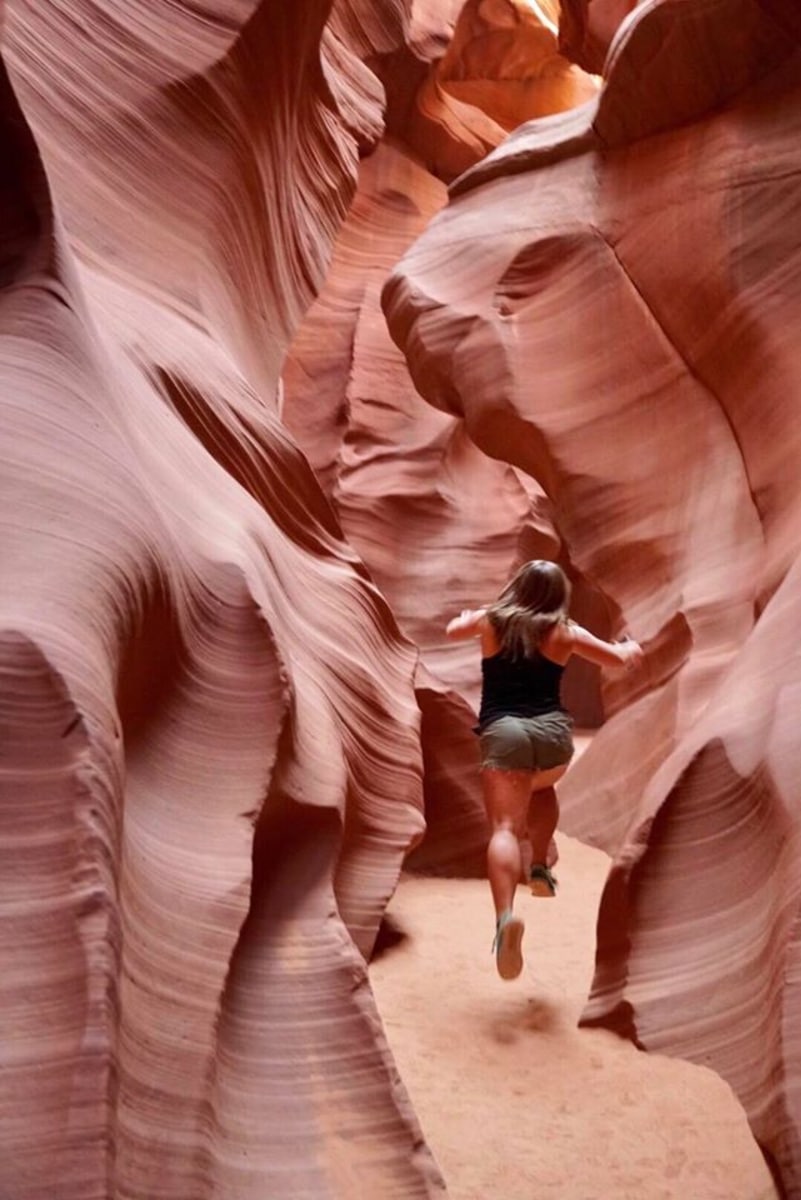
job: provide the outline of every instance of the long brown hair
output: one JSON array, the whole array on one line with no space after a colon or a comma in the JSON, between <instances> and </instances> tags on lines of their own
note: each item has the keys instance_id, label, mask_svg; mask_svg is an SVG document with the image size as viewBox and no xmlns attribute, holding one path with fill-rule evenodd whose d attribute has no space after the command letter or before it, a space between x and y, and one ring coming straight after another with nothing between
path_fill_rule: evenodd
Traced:
<instances>
[{"instance_id":1,"label":"long brown hair","mask_svg":"<svg viewBox=\"0 0 801 1200\"><path fill-rule=\"evenodd\" d=\"M535 655L543 637L559 622L567 622L570 597L570 584L562 569L555 563L545 560L533 560L523 565L506 586L496 601L486 609L487 615L500 644L501 652L513 658Z\"/></svg>"}]
</instances>

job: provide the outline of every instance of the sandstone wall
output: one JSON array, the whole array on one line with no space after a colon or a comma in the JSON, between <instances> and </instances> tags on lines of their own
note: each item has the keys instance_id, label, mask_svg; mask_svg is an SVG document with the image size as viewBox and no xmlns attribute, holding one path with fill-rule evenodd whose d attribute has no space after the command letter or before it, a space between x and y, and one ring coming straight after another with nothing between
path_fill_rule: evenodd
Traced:
<instances>
[{"instance_id":1,"label":"sandstone wall","mask_svg":"<svg viewBox=\"0 0 801 1200\"><path fill-rule=\"evenodd\" d=\"M387 1049L364 964L405 854L423 830L418 708L413 689L416 656L337 524L308 463L278 417L279 373L290 336L324 277L334 238L354 192L358 159L382 130L383 90L365 60L402 45L409 19L402 4L231 3L178 5L155 0L57 5L13 0L4 7L0 195L0 396L3 404L0 557L0 841L3 1044L0 1077L0 1193L15 1200L291 1196L429 1196L443 1188Z\"/></svg>"},{"instance_id":2,"label":"sandstone wall","mask_svg":"<svg viewBox=\"0 0 801 1200\"><path fill-rule=\"evenodd\" d=\"M388 321L420 391L438 410L461 419L476 446L533 477L545 489L572 574L605 596L613 635L628 631L644 643L647 661L639 676L606 688L603 703L609 718L561 789L565 828L608 849L616 858L600 913L597 971L585 1019L619 1029L646 1047L685 1055L718 1069L742 1098L757 1138L782 1175L787 1195L801 1196L798 1149L797 922L801 885L797 859L799 744L790 715L801 680L792 630L798 617L799 479L798 402L801 362L794 332L801 315L801 101L798 15L791 4L655 2L632 12L610 44L601 96L568 113L525 125L451 185L449 202L392 273L383 297Z\"/></svg>"},{"instance_id":3,"label":"sandstone wall","mask_svg":"<svg viewBox=\"0 0 801 1200\"><path fill-rule=\"evenodd\" d=\"M715 1067L735 1088L788 1196L800 1196L797 1087L798 738L799 496L799 25L791 0L646 0L607 41L631 2L566 2L560 47L604 79L603 88L558 53L553 4L506 0L169 3L165 0L5 0L0 91L0 455L0 936L4 1033L0 1079L0 1191L17 1199L430 1196L444 1189L384 1040L364 965L403 862L427 871L481 872L485 831L471 730L478 681L473 648L443 643L446 617L496 590L521 558L558 557L574 579L577 615L600 633L633 632L648 650L640 676L599 689L592 672L573 671L568 699L584 724L603 726L561 790L565 827L615 855L600 914L597 971L584 1019Z\"/></svg>"}]
</instances>

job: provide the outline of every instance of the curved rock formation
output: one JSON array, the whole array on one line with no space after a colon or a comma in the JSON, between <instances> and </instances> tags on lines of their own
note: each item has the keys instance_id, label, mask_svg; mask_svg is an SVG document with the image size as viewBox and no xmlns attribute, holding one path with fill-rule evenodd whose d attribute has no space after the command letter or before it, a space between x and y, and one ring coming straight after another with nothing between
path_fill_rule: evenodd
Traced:
<instances>
[{"instance_id":1,"label":"curved rock formation","mask_svg":"<svg viewBox=\"0 0 801 1200\"><path fill-rule=\"evenodd\" d=\"M478 4L469 2L454 23L452 5L416 6L408 50L374 64L389 88L387 126L395 132L361 163L357 194L336 245L326 284L295 336L285 365L281 417L308 456L340 520L348 542L358 551L406 634L422 651L416 690L421 712L427 836L408 861L411 868L440 872L483 873L487 828L478 782L474 707L478 700L475 647L445 642L444 625L458 606L475 603L482 587L494 595L520 557L559 556L560 548L545 495L530 477L484 455L464 433L460 419L433 411L414 390L402 355L390 341L380 309L380 291L391 268L447 200L435 171L448 176L436 148L443 144L418 123L428 95L459 79L462 108L494 128L488 143L479 145L446 120L441 127L466 166L506 135L495 117L503 109L509 122L569 102L584 89L595 93L597 85L557 56L555 32L546 26L538 7L506 0ZM594 725L601 719L596 679L578 664L570 668L565 688L582 723ZM579 611L599 606L579 581L576 600ZM421 84L410 60L411 52L425 74Z\"/></svg>"},{"instance_id":2,"label":"curved rock formation","mask_svg":"<svg viewBox=\"0 0 801 1200\"><path fill-rule=\"evenodd\" d=\"M638 676L605 688L606 723L561 790L566 828L617 855L600 916L598 966L586 1019L623 1030L643 1044L712 1064L736 1088L765 1153L777 1164L787 1196L801 1196L794 961L801 879L794 850L798 827L793 798L800 765L789 713L801 673L791 650L799 555L799 446L795 399L801 382L801 360L793 333L801 313L798 189L801 166L799 17L790 2L649 0L628 17L611 43L598 100L523 127L451 186L451 201L396 268L384 293L386 316L421 393L442 412L458 416L479 448L531 475L548 494L570 569L606 597L612 633L630 631L646 644L646 664ZM591 0L588 26L605 46L592 19L610 7Z\"/></svg>"},{"instance_id":3,"label":"curved rock formation","mask_svg":"<svg viewBox=\"0 0 801 1200\"><path fill-rule=\"evenodd\" d=\"M364 966L404 859L426 870L478 870L484 834L470 729L477 676L469 647L442 645L445 615L501 583L518 557L559 556L600 632L628 629L647 640L647 670L599 696L573 681L587 723L609 718L562 792L568 828L617 852L601 915L598 969L586 1019L716 1066L736 1087L791 1196L798 1191L795 1033L797 662L786 650L797 620L797 349L798 17L788 0L649 0L614 34L603 92L558 55L550 3L460 0L296 1L73 0L55 6L5 0L0 81L0 399L3 406L0 549L0 1005L0 1191L18 1200L245 1200L246 1196L431 1196L443 1188L386 1045ZM569 3L560 46L596 72L628 0ZM425 407L379 320L383 278L434 216L385 295ZM586 103L523 127L485 158L521 118Z\"/></svg>"},{"instance_id":4,"label":"curved rock formation","mask_svg":"<svg viewBox=\"0 0 801 1200\"><path fill-rule=\"evenodd\" d=\"M448 182L474 164L505 139L509 130L534 117L570 108L597 93L597 81L571 63L558 51L557 30L558 5L552 0L444 0L434 7L441 18L437 24L426 5L413 25L407 51L386 58L379 69L388 89L387 129L405 143L435 175Z\"/></svg>"},{"instance_id":5,"label":"curved rock formation","mask_svg":"<svg viewBox=\"0 0 801 1200\"><path fill-rule=\"evenodd\" d=\"M0 840L3 1040L0 1076L0 1192L17 1200L287 1196L430 1196L442 1186L386 1046L364 965L405 854L423 830L418 710L413 689L416 655L341 533L310 468L277 417L278 375L290 336L325 272L332 242L353 193L358 156L381 132L381 86L364 61L401 44L406 22L402 4L238 3L202 6L145 0L5 5L0 103L0 393L3 403L0 558Z\"/></svg>"}]
</instances>

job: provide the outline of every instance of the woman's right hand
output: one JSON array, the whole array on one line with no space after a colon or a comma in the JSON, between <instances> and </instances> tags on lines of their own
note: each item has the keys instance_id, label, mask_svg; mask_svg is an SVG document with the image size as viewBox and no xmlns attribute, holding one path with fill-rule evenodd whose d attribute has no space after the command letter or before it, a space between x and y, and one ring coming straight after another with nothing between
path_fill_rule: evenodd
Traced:
<instances>
[{"instance_id":1,"label":"woman's right hand","mask_svg":"<svg viewBox=\"0 0 801 1200\"><path fill-rule=\"evenodd\" d=\"M618 651L621 655L621 663L627 671L633 670L643 662L644 654L641 645L629 637L616 644Z\"/></svg>"},{"instance_id":2,"label":"woman's right hand","mask_svg":"<svg viewBox=\"0 0 801 1200\"><path fill-rule=\"evenodd\" d=\"M466 638L481 635L481 626L485 613L484 609L475 610L465 609L456 617L451 620L446 627L446 635L450 638Z\"/></svg>"}]
</instances>

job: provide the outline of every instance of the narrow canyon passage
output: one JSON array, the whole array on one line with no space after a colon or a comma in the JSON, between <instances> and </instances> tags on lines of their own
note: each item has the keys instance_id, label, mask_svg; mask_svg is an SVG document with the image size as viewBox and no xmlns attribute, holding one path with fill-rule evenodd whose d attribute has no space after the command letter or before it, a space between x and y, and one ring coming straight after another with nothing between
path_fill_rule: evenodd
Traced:
<instances>
[{"instance_id":1,"label":"narrow canyon passage","mask_svg":"<svg viewBox=\"0 0 801 1200\"><path fill-rule=\"evenodd\" d=\"M778 1200L751 1129L777 1164L786 1200L801 1200L801 339L801 1L777 0L0 0L0 1196L0 1200L445 1200L478 1200ZM593 661L565 674L562 702L593 743L559 785L564 830L556 901L518 900L528 925L523 976L503 984L491 956L494 914L481 872L486 831L476 738L484 648L446 636L456 614L491 604L525 561L555 562L572 584L571 618L602 639L632 638L643 646L642 667L603 681ZM593 1020L634 1010L642 1042L704 1064L642 1054L604 1029L580 1030L597 944L604 985L593 989ZM401 937L369 966L365 966L388 905ZM608 862L619 868L595 931Z\"/></svg>"},{"instance_id":2,"label":"narrow canyon passage","mask_svg":"<svg viewBox=\"0 0 801 1200\"><path fill-rule=\"evenodd\" d=\"M370 975L391 1047L430 1146L444 1174L450 1200L734 1200L775 1200L777 1193L736 1097L715 1073L683 1061L642 1053L607 1031L576 1027L592 974L595 916L609 861L604 854L560 834L559 893L556 902L536 901L520 888L517 907L526 920L525 969L519 980L505 984L497 978L490 949L493 921L487 886L483 881L404 876L387 912L404 937L373 962Z\"/></svg>"}]
</instances>

